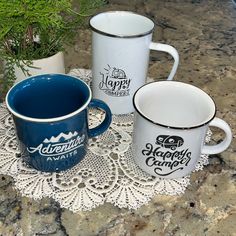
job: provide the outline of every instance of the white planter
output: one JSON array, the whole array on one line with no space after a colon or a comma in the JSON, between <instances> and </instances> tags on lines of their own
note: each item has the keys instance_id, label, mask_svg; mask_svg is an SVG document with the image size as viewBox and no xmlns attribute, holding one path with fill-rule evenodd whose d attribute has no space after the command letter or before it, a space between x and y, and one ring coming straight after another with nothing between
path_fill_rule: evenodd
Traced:
<instances>
[{"instance_id":1,"label":"white planter","mask_svg":"<svg viewBox=\"0 0 236 236\"><path fill-rule=\"evenodd\" d=\"M65 73L64 56L63 52L58 52L58 53L50 57L37 60L33 60L33 65L31 65L35 68L29 67L27 67L29 74L33 76L34 75L50 73ZM25 75L19 67L15 66L15 74L17 79L16 79L15 83L16 83L30 76L26 75Z\"/></svg>"}]
</instances>

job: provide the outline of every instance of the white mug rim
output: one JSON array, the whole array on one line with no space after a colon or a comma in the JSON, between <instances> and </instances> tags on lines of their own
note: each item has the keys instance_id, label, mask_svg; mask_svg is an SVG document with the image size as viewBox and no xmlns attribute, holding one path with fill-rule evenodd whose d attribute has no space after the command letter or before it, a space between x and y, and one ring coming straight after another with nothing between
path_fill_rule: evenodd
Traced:
<instances>
[{"instance_id":1,"label":"white mug rim","mask_svg":"<svg viewBox=\"0 0 236 236\"><path fill-rule=\"evenodd\" d=\"M167 128L182 130L188 130L198 128L206 125L210 123L214 118L217 112L216 107L215 101L205 92L201 89L197 87L190 84L178 81L169 81L163 80L165 81L154 81L146 84L142 86L134 93L133 100L133 105L135 109L136 112L146 120L149 122L153 123L155 125L161 126ZM138 92L143 88L150 85L150 84L154 84L152 83L177 83L193 87L194 89L198 89L199 90L203 93L208 96L209 99L213 102L214 106L214 111L212 116L206 121L197 125L182 127L166 125L165 124L156 122L148 117L140 111L140 109L136 106L135 99L137 95Z\"/></svg>"},{"instance_id":2,"label":"white mug rim","mask_svg":"<svg viewBox=\"0 0 236 236\"><path fill-rule=\"evenodd\" d=\"M90 18L89 23L90 28L95 32L109 37L122 38L137 38L145 36L151 34L153 32L155 25L154 21L150 18L146 16L130 11L105 11L107 12L102 12L94 15ZM149 30L145 32L139 34L129 35L125 35L109 33L98 29L94 26L93 26L91 21L96 17L100 15L111 14L111 13L115 14L120 13L127 14L131 14L143 17L149 20L153 23L153 27Z\"/></svg>"},{"instance_id":3,"label":"white mug rim","mask_svg":"<svg viewBox=\"0 0 236 236\"><path fill-rule=\"evenodd\" d=\"M92 98L92 93L90 87L82 80L81 79L74 76L69 75L61 73L57 73L53 74L52 72L51 74L45 73L47 74L34 75L27 78L21 81L20 81L10 88L10 89L7 93L5 101L8 109L11 113L17 117L27 121L41 123L49 123L61 121L72 117L78 114L86 108L89 104ZM79 80L87 87L89 92L89 96L87 100L81 107L74 111L68 114L62 116L50 118L35 118L23 115L19 113L12 108L8 102L8 98L10 93L18 84L26 82L31 79L43 76L49 76L52 75L61 75L69 77L71 77L74 79Z\"/></svg>"}]
</instances>

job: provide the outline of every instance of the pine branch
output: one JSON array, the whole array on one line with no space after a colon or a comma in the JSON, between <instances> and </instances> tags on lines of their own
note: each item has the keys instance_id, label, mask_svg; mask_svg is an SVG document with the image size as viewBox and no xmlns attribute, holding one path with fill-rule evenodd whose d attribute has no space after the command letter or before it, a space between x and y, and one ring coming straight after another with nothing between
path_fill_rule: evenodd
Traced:
<instances>
[{"instance_id":1,"label":"pine branch","mask_svg":"<svg viewBox=\"0 0 236 236\"><path fill-rule=\"evenodd\" d=\"M9 71L7 73L4 81L7 85L11 84L14 79L13 73L14 71L10 65L14 63L18 64L24 72L24 69L21 63L18 63L22 60L30 61L36 59L40 59L46 57L51 56L60 50L63 50L63 46L74 40L78 30L83 24L87 17L94 13L97 8L105 4L105 0L74 0L79 6L78 10L73 8L71 0L7 0L0 0L0 57L7 61L7 67ZM35 42L35 37L39 37L39 42Z\"/></svg>"}]
</instances>

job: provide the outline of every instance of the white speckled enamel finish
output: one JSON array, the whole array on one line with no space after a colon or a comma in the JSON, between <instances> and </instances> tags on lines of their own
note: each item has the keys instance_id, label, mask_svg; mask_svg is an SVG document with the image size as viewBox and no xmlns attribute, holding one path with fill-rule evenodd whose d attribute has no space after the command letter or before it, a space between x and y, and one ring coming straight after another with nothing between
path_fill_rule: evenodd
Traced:
<instances>
[{"instance_id":1,"label":"white speckled enamel finish","mask_svg":"<svg viewBox=\"0 0 236 236\"><path fill-rule=\"evenodd\" d=\"M106 102L109 106L113 114L126 114L134 111L132 100L135 91L144 84L146 80L149 60L149 55L150 49L159 51L163 51L171 54L175 61L168 80L172 80L178 67L179 59L178 53L175 48L169 45L151 42L152 37L152 33L154 26L154 22L148 18L131 12L121 11L115 11L113 12L109 12L101 13L93 17L90 21L90 25L93 31L92 36L92 71L93 77L92 86L93 96Z\"/></svg>"},{"instance_id":2,"label":"white speckled enamel finish","mask_svg":"<svg viewBox=\"0 0 236 236\"><path fill-rule=\"evenodd\" d=\"M208 154L216 154L224 151L230 145L232 138L231 130L228 124L224 121L218 118L214 118L216 109L213 99L200 89L194 86L185 83L173 81L162 81L147 84L140 88L134 95L134 105L136 112L134 124L133 147L135 161L140 168L151 175L163 178L177 178L185 176L191 173L200 157L201 153ZM209 125L217 127L221 129L225 132L225 137L223 141L213 146L204 145L205 136Z\"/></svg>"}]
</instances>

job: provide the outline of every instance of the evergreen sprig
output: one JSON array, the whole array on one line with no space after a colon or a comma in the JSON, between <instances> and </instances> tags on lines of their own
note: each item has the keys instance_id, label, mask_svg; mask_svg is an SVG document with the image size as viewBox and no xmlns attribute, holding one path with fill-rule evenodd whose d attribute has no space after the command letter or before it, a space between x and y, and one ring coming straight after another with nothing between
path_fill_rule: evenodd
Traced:
<instances>
[{"instance_id":1,"label":"evergreen sprig","mask_svg":"<svg viewBox=\"0 0 236 236\"><path fill-rule=\"evenodd\" d=\"M7 87L13 83L16 78L14 76L14 64L18 65L23 71L24 69L20 61L24 61L28 65L32 65L32 60L39 59L54 55L57 52L63 49L66 44L73 41L78 30L83 24L84 20L89 16L94 13L94 10L105 3L104 0L77 0L78 4L78 9L74 9L72 5L72 0L7 0L0 0L0 56L6 63L5 69L6 73L3 82Z\"/></svg>"}]
</instances>

